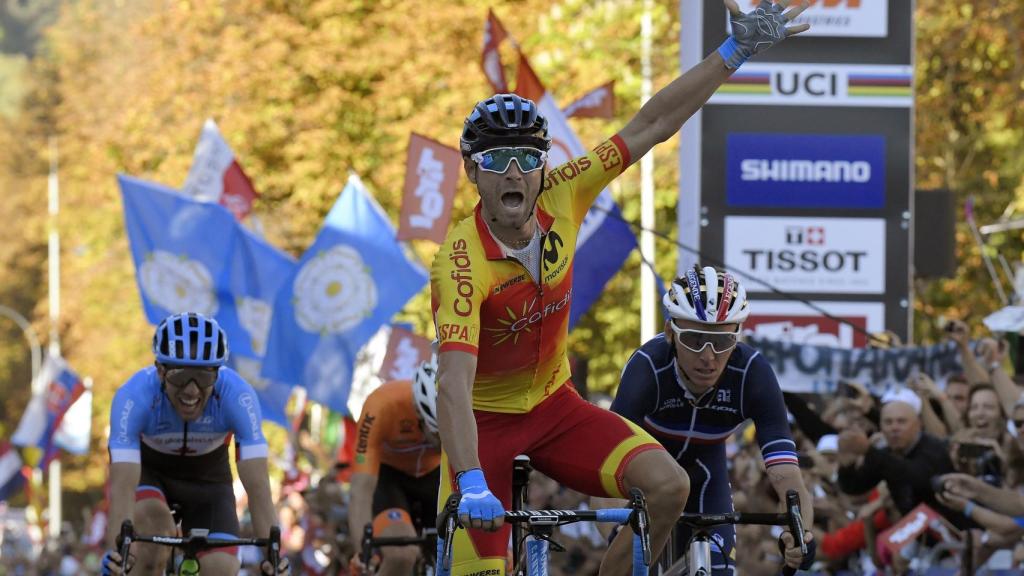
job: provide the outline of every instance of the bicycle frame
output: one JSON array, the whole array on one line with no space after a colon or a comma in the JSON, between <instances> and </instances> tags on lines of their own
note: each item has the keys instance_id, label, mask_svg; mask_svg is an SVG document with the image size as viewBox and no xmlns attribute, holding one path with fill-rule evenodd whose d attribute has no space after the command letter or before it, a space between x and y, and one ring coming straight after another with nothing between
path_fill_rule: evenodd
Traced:
<instances>
[{"instance_id":1,"label":"bicycle frame","mask_svg":"<svg viewBox=\"0 0 1024 576\"><path fill-rule=\"evenodd\" d=\"M200 573L200 567L197 556L199 552L220 548L239 546L254 546L265 547L267 551L266 559L276 570L280 559L280 529L276 526L272 527L269 538L247 538L221 539L209 538L209 531L204 529L191 529L187 537L147 536L135 535L132 520L124 520L116 544L124 563L128 564L130 546L133 542L148 543L179 548L184 554L182 563L178 569L179 576L194 576Z\"/></svg>"},{"instance_id":2,"label":"bicycle frame","mask_svg":"<svg viewBox=\"0 0 1024 576\"><path fill-rule=\"evenodd\" d=\"M629 508L618 508L595 510L507 510L504 517L506 522L523 525L524 530L534 539L527 542L527 560L530 576L548 576L548 552L551 536L555 527L580 521L599 522L628 523L634 531L633 546L633 576L648 576L651 557L648 521L645 502L641 492L634 488L631 492L631 504ZM461 527L458 520L458 507L460 496L454 492L449 498L439 519L437 564L435 575L440 576L449 576L451 567L452 542L456 529Z\"/></svg>"}]
</instances>

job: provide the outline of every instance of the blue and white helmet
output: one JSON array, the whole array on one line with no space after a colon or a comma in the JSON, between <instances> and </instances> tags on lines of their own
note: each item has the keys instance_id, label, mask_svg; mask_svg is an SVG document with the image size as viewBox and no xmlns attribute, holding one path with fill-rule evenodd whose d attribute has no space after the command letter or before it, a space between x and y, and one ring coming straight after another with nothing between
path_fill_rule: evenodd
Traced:
<instances>
[{"instance_id":1,"label":"blue and white helmet","mask_svg":"<svg viewBox=\"0 0 1024 576\"><path fill-rule=\"evenodd\" d=\"M194 312L171 315L164 319L157 327L153 340L153 352L158 362L165 365L220 367L227 362L229 351L225 333L216 320Z\"/></svg>"},{"instance_id":2,"label":"blue and white helmet","mask_svg":"<svg viewBox=\"0 0 1024 576\"><path fill-rule=\"evenodd\" d=\"M682 276L675 279L663 298L663 304L673 319L682 319L710 325L741 323L748 317L749 309L745 289L732 275L709 266L701 268L696 265Z\"/></svg>"}]
</instances>

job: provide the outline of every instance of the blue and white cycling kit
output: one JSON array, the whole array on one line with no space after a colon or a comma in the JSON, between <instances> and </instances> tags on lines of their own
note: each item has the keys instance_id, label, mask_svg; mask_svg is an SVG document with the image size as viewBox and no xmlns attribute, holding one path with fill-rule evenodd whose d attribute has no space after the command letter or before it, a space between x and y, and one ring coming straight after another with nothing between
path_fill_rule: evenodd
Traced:
<instances>
[{"instance_id":1,"label":"blue and white cycling kit","mask_svg":"<svg viewBox=\"0 0 1024 576\"><path fill-rule=\"evenodd\" d=\"M753 419L756 435L766 467L798 464L796 448L791 436L783 397L776 376L765 358L756 350L742 343L738 344L732 352L717 385L699 398L695 398L686 388L676 364L673 344L661 334L646 343L634 353L625 366L612 410L641 426L659 441L689 474L691 489L685 510L689 512L716 513L732 511L732 495L727 466L725 440L748 419ZM734 573L735 530L731 525L714 529L714 537L729 559L728 566L714 545L713 562L716 576ZM677 542L677 554L684 553L690 535L684 531Z\"/></svg>"},{"instance_id":2,"label":"blue and white cycling kit","mask_svg":"<svg viewBox=\"0 0 1024 576\"><path fill-rule=\"evenodd\" d=\"M238 535L231 485L233 481L229 460L229 445L233 437L238 448L237 459L242 460L268 457L268 446L261 429L262 417L258 399L252 387L238 374L229 368L221 368L211 395L200 417L188 423L180 418L162 388L156 368L151 366L136 372L116 393L111 408L111 432L108 446L112 463L139 463L143 468L137 495L138 500L153 497L182 506L183 531L193 527L209 529L213 532Z\"/></svg>"}]
</instances>

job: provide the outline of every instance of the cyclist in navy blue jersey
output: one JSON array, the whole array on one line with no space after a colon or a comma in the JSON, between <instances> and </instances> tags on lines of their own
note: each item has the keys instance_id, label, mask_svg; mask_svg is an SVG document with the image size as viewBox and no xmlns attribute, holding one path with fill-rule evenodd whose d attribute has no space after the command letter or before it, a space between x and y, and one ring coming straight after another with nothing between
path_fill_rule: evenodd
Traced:
<instances>
[{"instance_id":1,"label":"cyclist in navy blue jersey","mask_svg":"<svg viewBox=\"0 0 1024 576\"><path fill-rule=\"evenodd\" d=\"M110 514L107 543L110 548L102 560L102 576L123 574L123 560L113 547L123 519L132 519L139 534L174 536L176 529L169 506L178 506L183 534L193 528L208 529L212 538L230 538L239 536L239 523L236 517L229 448L234 437L238 475L247 493L254 531L260 537L266 537L277 520L271 495L267 464L268 446L261 429L262 417L258 399L253 389L239 374L225 366L229 347L224 333L216 321L194 312L169 316L160 323L154 336L153 347L156 363L135 373L116 393L110 411ZM132 557L127 561L133 575L163 575L170 548L141 543L132 545ZM240 570L235 548L223 548L199 555L203 573L233 575ZM277 573L290 574L287 559L281 559ZM264 574L274 573L269 561L260 566Z\"/></svg>"},{"instance_id":2,"label":"cyclist in navy blue jersey","mask_svg":"<svg viewBox=\"0 0 1024 576\"><path fill-rule=\"evenodd\" d=\"M645 343L628 359L611 409L639 425L654 436L689 474L691 486L686 512L715 513L732 511L732 496L726 461L726 439L749 419L753 422L769 480L782 501L787 490L794 489L800 493L804 526L809 529L813 521L812 500L803 483L780 386L770 365L756 349L737 341L742 323L750 312L745 290L732 275L707 267L695 267L674 281L663 302L670 316L663 333ZM714 529L713 563L715 576L735 573L735 531L731 525ZM788 531L782 535L788 565L809 567L813 560L813 543L808 558L802 558ZM684 531L677 540L677 555L683 554L690 535ZM813 540L808 530L804 539Z\"/></svg>"}]
</instances>

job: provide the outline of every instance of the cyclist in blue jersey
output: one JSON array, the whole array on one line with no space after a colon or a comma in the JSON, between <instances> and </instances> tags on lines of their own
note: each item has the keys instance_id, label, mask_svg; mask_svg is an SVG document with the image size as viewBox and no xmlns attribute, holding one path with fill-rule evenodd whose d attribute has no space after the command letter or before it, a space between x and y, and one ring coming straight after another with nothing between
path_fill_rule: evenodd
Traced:
<instances>
[{"instance_id":1,"label":"cyclist in blue jersey","mask_svg":"<svg viewBox=\"0 0 1024 576\"><path fill-rule=\"evenodd\" d=\"M611 409L644 428L664 446L689 475L692 487L685 507L686 512L717 513L732 511L732 496L727 467L725 440L749 418L753 421L770 483L783 502L786 491L794 488L800 494L804 527L810 529L813 519L812 500L803 483L780 386L770 365L757 350L737 341L742 323L750 312L745 290L733 276L710 267L695 267L675 280L662 301L670 316L663 333L647 342L628 359ZM734 573L735 531L731 524L714 530L713 562L715 576ZM787 565L809 567L814 559L812 533L804 532L810 547L808 558L803 558L788 531L782 535ZM683 554L690 534L684 531L678 541L677 555Z\"/></svg>"},{"instance_id":2,"label":"cyclist in blue jersey","mask_svg":"<svg viewBox=\"0 0 1024 576\"><path fill-rule=\"evenodd\" d=\"M139 534L175 536L177 530L169 506L178 505L183 534L194 528L209 529L211 537L236 538L239 532L229 459L229 445L234 437L238 474L247 494L255 535L265 538L277 521L270 489L267 462L268 446L261 429L262 419L258 398L250 385L238 373L224 366L228 357L227 339L216 321L197 313L172 314L160 323L153 338L154 365L136 372L116 393L110 411L110 514L107 538L109 549L102 561L102 575L123 574L123 561L114 544L123 520L132 519ZM150 544L134 544L128 563L132 575L162 575L171 549ZM232 575L239 573L237 549L223 548L199 556L202 571L209 574ZM287 558L278 564L278 573L290 574ZM265 560L261 567L264 574L274 574L271 564Z\"/></svg>"}]
</instances>

